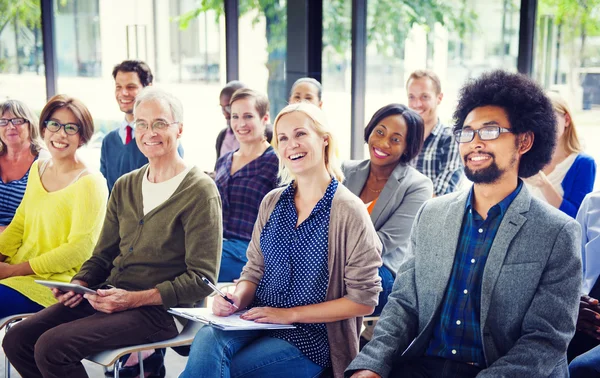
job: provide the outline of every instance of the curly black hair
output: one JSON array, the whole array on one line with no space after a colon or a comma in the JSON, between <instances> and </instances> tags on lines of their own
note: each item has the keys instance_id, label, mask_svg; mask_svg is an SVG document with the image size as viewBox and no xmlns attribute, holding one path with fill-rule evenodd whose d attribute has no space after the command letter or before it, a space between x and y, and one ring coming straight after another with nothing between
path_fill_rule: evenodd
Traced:
<instances>
[{"instance_id":1,"label":"curly black hair","mask_svg":"<svg viewBox=\"0 0 600 378\"><path fill-rule=\"evenodd\" d=\"M419 154L424 142L424 124L422 118L414 111L402 104L392 103L377 110L365 128L364 137L365 143L368 143L368 140L375 127L384 119L393 115L401 115L404 119L407 125L406 148L400 159L400 163L408 163Z\"/></svg>"},{"instance_id":2,"label":"curly black hair","mask_svg":"<svg viewBox=\"0 0 600 378\"><path fill-rule=\"evenodd\" d=\"M140 60L126 60L114 66L112 74L115 80L118 72L133 72L137 73L139 80L143 87L145 87L153 83L153 75L148 65L144 62Z\"/></svg>"},{"instance_id":3,"label":"curly black hair","mask_svg":"<svg viewBox=\"0 0 600 378\"><path fill-rule=\"evenodd\" d=\"M461 88L458 103L454 116L454 131L461 129L468 114L475 108L485 106L497 106L503 108L507 114L511 128L516 135L531 132L535 135L532 148L522 156L519 166L518 176L526 178L535 174L551 161L556 142L556 119L552 104L541 87L525 75L512 73L500 70L490 72L485 73L476 79L472 79Z\"/></svg>"}]
</instances>

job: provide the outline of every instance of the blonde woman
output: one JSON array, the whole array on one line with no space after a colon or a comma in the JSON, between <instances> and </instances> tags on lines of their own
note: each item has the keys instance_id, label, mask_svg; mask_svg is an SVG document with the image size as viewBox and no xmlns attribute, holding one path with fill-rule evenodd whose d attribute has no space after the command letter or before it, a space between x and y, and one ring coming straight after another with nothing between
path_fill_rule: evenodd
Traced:
<instances>
[{"instance_id":1,"label":"blonde woman","mask_svg":"<svg viewBox=\"0 0 600 378\"><path fill-rule=\"evenodd\" d=\"M330 132L321 110L308 102L285 106L274 122L274 146L280 159L279 176L286 186L271 191L262 202L247 254L248 258L235 292L228 297L241 309L249 309L242 317L249 321L295 325L296 329L269 331L221 331L212 327L204 327L195 338L183 377L264 377L268 376L315 377L331 367L335 377L342 377L344 369L358 352L358 340L362 316L372 313L381 287L377 269L381 264L381 245L364 204L341 184L343 177L337 158L336 139ZM218 296L213 303L213 314L227 317L237 309Z\"/></svg>"},{"instance_id":2,"label":"blonde woman","mask_svg":"<svg viewBox=\"0 0 600 378\"><path fill-rule=\"evenodd\" d=\"M593 190L596 172L596 164L592 157L584 153L578 138L571 111L566 101L557 92L547 92L548 96L552 102L557 120L557 141L551 162L535 175L525 180L534 195L574 218L585 196Z\"/></svg>"}]
</instances>

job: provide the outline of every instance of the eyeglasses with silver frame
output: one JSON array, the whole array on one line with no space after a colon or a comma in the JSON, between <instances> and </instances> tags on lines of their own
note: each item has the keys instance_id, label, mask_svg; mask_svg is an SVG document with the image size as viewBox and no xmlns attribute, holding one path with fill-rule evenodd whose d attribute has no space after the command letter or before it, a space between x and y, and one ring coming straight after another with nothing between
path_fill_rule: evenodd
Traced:
<instances>
[{"instance_id":1,"label":"eyeglasses with silver frame","mask_svg":"<svg viewBox=\"0 0 600 378\"><path fill-rule=\"evenodd\" d=\"M170 123L162 120L156 120L151 124L152 130L156 131L157 130L162 131L169 127L170 125L179 123L179 121L175 121ZM145 121L140 120L136 120L134 123L136 131L137 130L144 131L148 130L149 126L147 122Z\"/></svg>"},{"instance_id":2,"label":"eyeglasses with silver frame","mask_svg":"<svg viewBox=\"0 0 600 378\"><path fill-rule=\"evenodd\" d=\"M460 129L453 132L456 142L461 143L467 143L471 142L474 138L477 133L480 140L485 141L494 140L498 138L503 133L512 133L513 131L509 129L498 126L485 126L477 130L469 128Z\"/></svg>"}]
</instances>

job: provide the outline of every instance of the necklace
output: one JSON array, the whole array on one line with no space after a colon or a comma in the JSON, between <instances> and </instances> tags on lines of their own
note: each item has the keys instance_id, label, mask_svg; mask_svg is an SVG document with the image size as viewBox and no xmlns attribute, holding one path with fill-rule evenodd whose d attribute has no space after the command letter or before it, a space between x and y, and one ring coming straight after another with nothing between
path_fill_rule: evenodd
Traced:
<instances>
[{"instance_id":1,"label":"necklace","mask_svg":"<svg viewBox=\"0 0 600 378\"><path fill-rule=\"evenodd\" d=\"M369 190L375 193L379 193L383 190L382 189L378 190L374 190L368 187L367 187Z\"/></svg>"}]
</instances>

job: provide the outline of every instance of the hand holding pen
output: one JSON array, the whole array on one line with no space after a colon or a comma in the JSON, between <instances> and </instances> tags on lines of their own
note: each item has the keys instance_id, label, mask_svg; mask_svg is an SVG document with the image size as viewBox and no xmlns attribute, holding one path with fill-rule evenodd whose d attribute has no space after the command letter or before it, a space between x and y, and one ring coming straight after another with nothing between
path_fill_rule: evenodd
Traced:
<instances>
[{"instance_id":1,"label":"hand holding pen","mask_svg":"<svg viewBox=\"0 0 600 378\"><path fill-rule=\"evenodd\" d=\"M236 309L240 309L239 308L229 296L228 296L220 290L214 285L206 278L202 276L202 281L207 285L215 292L227 302ZM217 314L214 310L214 304L213 306L213 311L216 315L220 315L221 314Z\"/></svg>"}]
</instances>

